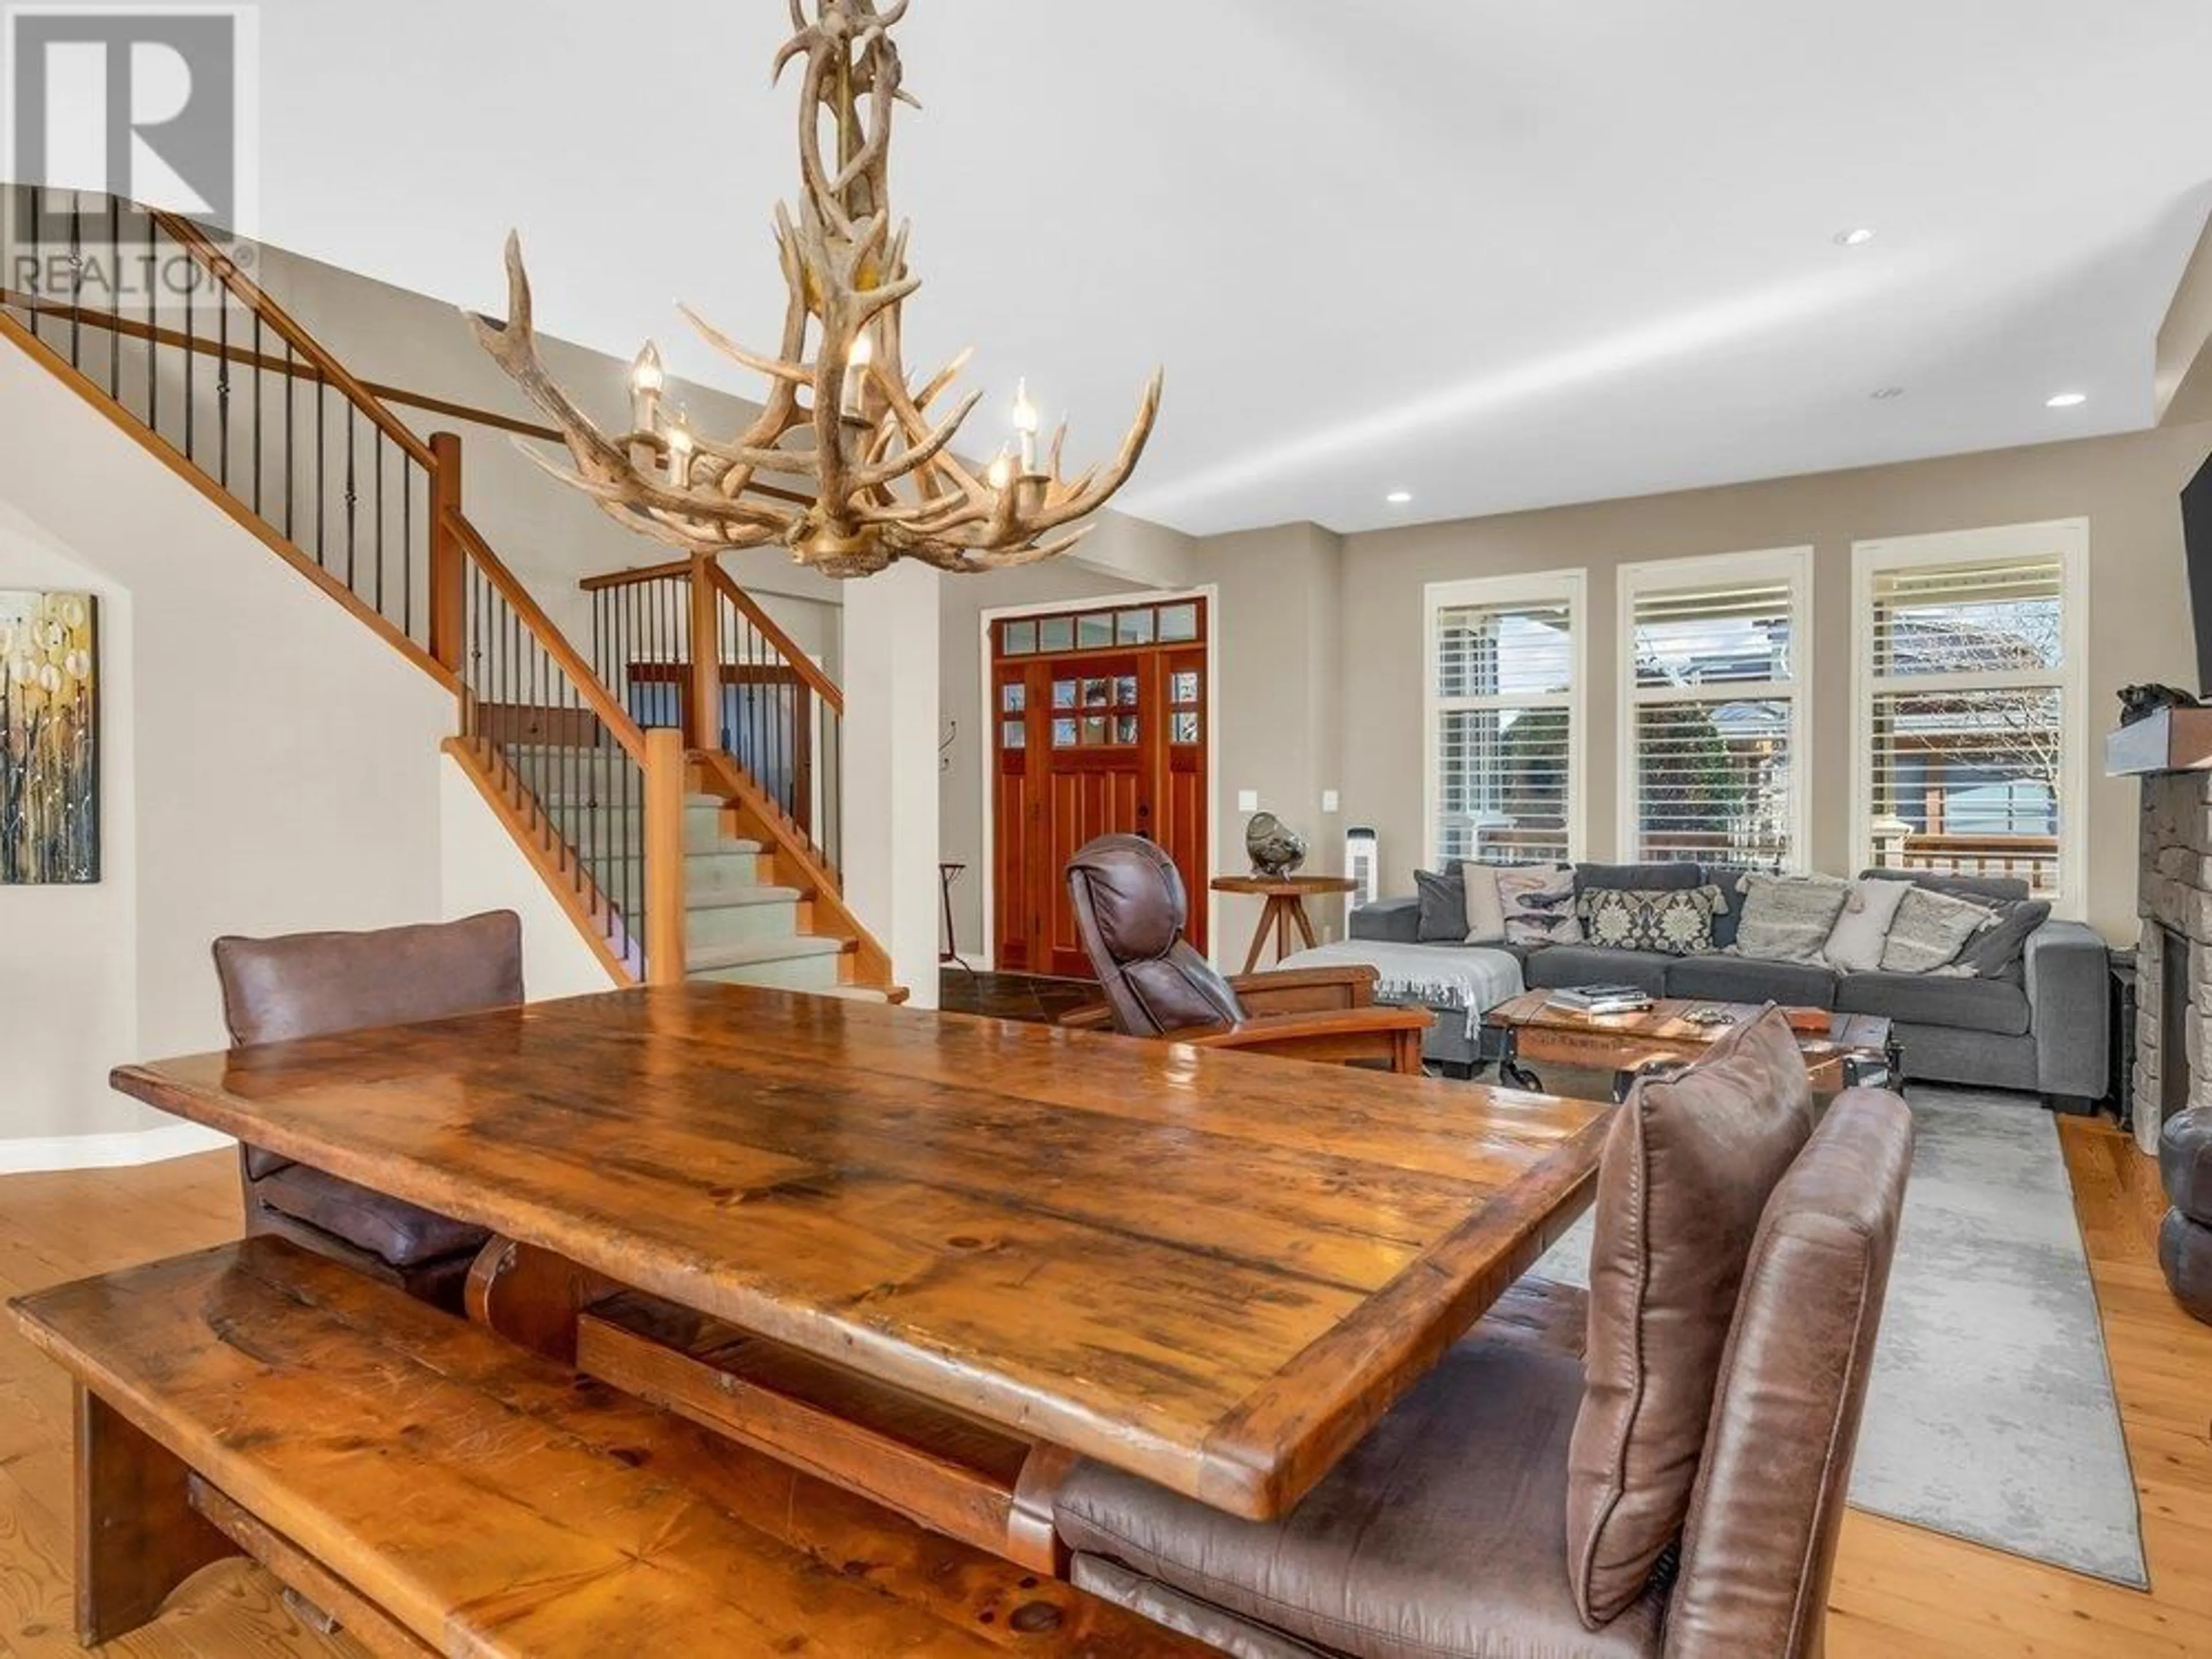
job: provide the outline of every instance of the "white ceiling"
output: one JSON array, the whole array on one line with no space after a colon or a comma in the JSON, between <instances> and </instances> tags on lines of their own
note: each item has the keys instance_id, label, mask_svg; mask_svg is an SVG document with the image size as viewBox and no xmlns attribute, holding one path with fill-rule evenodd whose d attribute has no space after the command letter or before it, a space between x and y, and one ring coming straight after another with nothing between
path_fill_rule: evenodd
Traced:
<instances>
[{"instance_id":1,"label":"white ceiling","mask_svg":"<svg viewBox=\"0 0 2212 1659\"><path fill-rule=\"evenodd\" d=\"M908 309L915 369L976 343L973 381L992 386L970 447L992 447L1019 372L1051 420L1069 412L1079 460L1111 449L1155 361L1168 367L1167 412L1125 507L1199 533L1309 518L1344 531L2137 428L2150 423L2153 337L2212 200L2212 4L2206 0L917 0L900 35L921 113L905 112L893 182L926 287ZM782 305L768 231L770 202L794 190L793 87L769 90L766 65L787 29L784 0L681 0L621 9L601 0L289 0L263 8L263 233L268 240L415 289L497 309L503 233L523 230L547 330L626 355L648 332L675 346L677 296L756 344L772 344ZM677 369L750 392L686 341ZM1859 251L1831 240L1858 224L1881 234ZM2043 405L2062 389L2091 400L2063 414Z\"/></svg>"}]
</instances>

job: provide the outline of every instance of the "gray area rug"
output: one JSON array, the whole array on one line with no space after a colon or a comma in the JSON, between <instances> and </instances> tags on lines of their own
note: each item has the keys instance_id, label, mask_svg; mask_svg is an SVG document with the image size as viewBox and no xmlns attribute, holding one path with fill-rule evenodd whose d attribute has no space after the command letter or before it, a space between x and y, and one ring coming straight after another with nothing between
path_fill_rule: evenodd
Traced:
<instances>
[{"instance_id":1,"label":"gray area rug","mask_svg":"<svg viewBox=\"0 0 2212 1659\"><path fill-rule=\"evenodd\" d=\"M1850 1503L1863 1510L2133 1588L2148 1588L2136 1492L2056 1124L2029 1097L1918 1085L1909 1090L1917 1132L1913 1169L1852 1480ZM1534 1270L1559 1282L1587 1285L1591 1226L1587 1216Z\"/></svg>"}]
</instances>

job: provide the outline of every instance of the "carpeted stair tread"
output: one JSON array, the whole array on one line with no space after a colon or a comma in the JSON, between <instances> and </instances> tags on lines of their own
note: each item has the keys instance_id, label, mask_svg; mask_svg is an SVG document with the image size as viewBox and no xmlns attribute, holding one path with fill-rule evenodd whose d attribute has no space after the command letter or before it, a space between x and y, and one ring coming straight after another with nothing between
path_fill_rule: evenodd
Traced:
<instances>
[{"instance_id":1,"label":"carpeted stair tread","mask_svg":"<svg viewBox=\"0 0 2212 1659\"><path fill-rule=\"evenodd\" d=\"M689 912L803 902L809 896L803 889L770 885L757 885L744 887L734 887L701 894L687 902L686 908Z\"/></svg>"},{"instance_id":2,"label":"carpeted stair tread","mask_svg":"<svg viewBox=\"0 0 2212 1659\"><path fill-rule=\"evenodd\" d=\"M848 942L841 939L807 935L793 935L786 937L694 949L687 953L686 971L712 970L842 954L849 948Z\"/></svg>"}]
</instances>

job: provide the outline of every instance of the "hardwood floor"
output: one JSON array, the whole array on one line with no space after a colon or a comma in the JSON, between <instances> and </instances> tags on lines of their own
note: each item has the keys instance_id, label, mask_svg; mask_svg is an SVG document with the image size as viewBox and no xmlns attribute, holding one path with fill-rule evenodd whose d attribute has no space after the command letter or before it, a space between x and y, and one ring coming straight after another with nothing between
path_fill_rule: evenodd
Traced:
<instances>
[{"instance_id":1,"label":"hardwood floor","mask_svg":"<svg viewBox=\"0 0 2212 1659\"><path fill-rule=\"evenodd\" d=\"M2175 1659L2212 1653L2212 1329L2187 1319L2167 1297L2155 1264L2153 1238L2162 1208L2154 1166L2106 1123L2067 1120L2063 1133L2141 1498L2153 1591L2136 1593L1855 1511L1847 1519L1832 1595L1828 1648L1832 1659L1979 1659L1980 1656L2054 1656L2064 1659ZM144 1169L0 1178L0 1291L6 1294L227 1240L236 1233L234 1164L220 1153ZM42 1659L74 1653L70 1576L71 1496L67 1389L60 1375L7 1328L0 1329L0 1659ZM173 1600L158 1621L106 1650L147 1659L253 1659L360 1653L345 1638L326 1638L303 1627L259 1570L228 1562L206 1570Z\"/></svg>"}]
</instances>

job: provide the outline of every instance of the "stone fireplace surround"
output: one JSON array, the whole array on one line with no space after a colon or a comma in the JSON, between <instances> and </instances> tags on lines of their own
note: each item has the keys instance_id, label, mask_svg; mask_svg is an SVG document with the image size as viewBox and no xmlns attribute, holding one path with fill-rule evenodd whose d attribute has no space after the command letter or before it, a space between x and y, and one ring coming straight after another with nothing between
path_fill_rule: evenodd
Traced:
<instances>
[{"instance_id":1,"label":"stone fireplace surround","mask_svg":"<svg viewBox=\"0 0 2212 1659\"><path fill-rule=\"evenodd\" d=\"M2190 1107L2212 1103L2212 771L2159 772L2143 776L2138 908L2145 924L2138 947L2135 1073L2131 1080L2136 1140L2144 1152L2155 1156L2161 1127L2168 1115ZM2169 1002L2180 1018L2169 1025Z\"/></svg>"}]
</instances>

